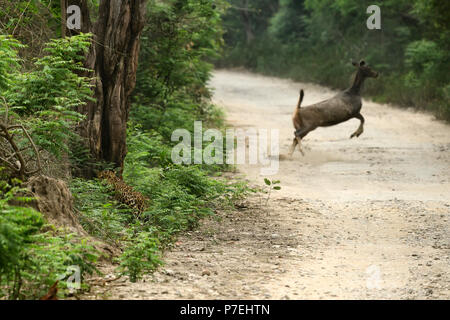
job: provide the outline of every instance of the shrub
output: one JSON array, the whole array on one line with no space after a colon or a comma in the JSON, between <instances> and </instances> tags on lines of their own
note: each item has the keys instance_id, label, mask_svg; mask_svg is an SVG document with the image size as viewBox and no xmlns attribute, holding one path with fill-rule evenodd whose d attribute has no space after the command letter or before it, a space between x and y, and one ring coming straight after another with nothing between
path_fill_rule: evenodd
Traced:
<instances>
[{"instance_id":1,"label":"shrub","mask_svg":"<svg viewBox=\"0 0 450 320\"><path fill-rule=\"evenodd\" d=\"M96 271L94 264L97 258L94 248L82 240L78 240L74 234L67 234L62 230L58 230L47 224L40 213L31 208L10 205L10 201L28 202L31 198L15 196L21 189L3 183L3 188L0 192L0 296L9 299L36 299L46 294L49 287L64 274L69 266L76 265L80 267L81 277L88 273ZM66 294L66 283L61 281L62 295Z\"/></svg>"},{"instance_id":2,"label":"shrub","mask_svg":"<svg viewBox=\"0 0 450 320\"><path fill-rule=\"evenodd\" d=\"M79 73L89 71L82 67L83 53L89 48L91 36L87 33L68 38L52 40L44 50L48 54L35 61L33 70L26 72L19 72L15 62L18 61L16 48L20 45L17 42L4 37L1 40L3 50L8 58L0 67L0 84L5 87L2 95L10 109L10 117L24 125L29 131L37 146L58 157L63 153L70 153L67 144L77 136L73 129L75 125L83 119L82 115L77 112L76 108L85 104L87 100L91 100L91 79L77 75ZM0 114L4 113L5 105L1 105ZM11 75L7 78L1 77L2 73Z\"/></svg>"}]
</instances>

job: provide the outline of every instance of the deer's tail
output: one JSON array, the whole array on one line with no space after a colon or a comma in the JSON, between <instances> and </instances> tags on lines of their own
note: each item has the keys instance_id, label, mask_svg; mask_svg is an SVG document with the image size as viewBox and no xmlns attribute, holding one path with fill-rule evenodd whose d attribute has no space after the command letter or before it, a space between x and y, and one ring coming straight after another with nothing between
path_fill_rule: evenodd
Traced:
<instances>
[{"instance_id":1,"label":"deer's tail","mask_svg":"<svg viewBox=\"0 0 450 320\"><path fill-rule=\"evenodd\" d=\"M300 110L301 106L304 96L304 91L302 88L300 91L300 95L299 100L297 106L298 110L299 108Z\"/></svg>"}]
</instances>

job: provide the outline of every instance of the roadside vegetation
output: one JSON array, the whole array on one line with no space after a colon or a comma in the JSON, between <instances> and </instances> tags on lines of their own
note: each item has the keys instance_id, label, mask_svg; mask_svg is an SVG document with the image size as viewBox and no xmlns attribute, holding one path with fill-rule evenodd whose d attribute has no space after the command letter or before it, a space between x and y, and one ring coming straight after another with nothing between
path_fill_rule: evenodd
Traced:
<instances>
[{"instance_id":1,"label":"roadside vegetation","mask_svg":"<svg viewBox=\"0 0 450 320\"><path fill-rule=\"evenodd\" d=\"M170 246L180 232L194 228L202 217L214 215L216 210L232 208L237 200L242 199L249 190L244 183L229 181L221 177L222 173L233 168L222 165L174 165L171 160L173 130L181 128L193 131L193 121L203 121L203 127L223 128L223 113L210 102L210 93L206 86L213 66L205 61L218 53L222 42L221 13L226 4L218 2L214 7L209 1L153 1L147 3L148 22L144 28L141 40L140 60L127 131L127 153L123 168L115 168L113 163L98 161L91 156L78 129L86 117L78 110L92 99L92 73L83 66L83 60L92 39L92 34L81 34L66 38L50 40L46 43L33 43L24 30L36 22L31 18L42 10L55 19L59 17L59 9L44 1L33 3L30 18L19 21L17 29L22 43L10 36L16 25L3 23L0 39L0 117L10 124L23 126L35 145L38 154L33 154L33 148L23 152L31 159L40 158L39 165L30 160L24 161L33 169L40 169L40 173L63 180L71 187L77 219L89 236L116 248L121 253L113 257L118 273L129 276L130 281L136 281L162 264L161 253ZM82 279L97 271L96 264L102 254L94 248L92 240L49 224L44 216L31 205L34 200L25 189L28 177L3 160L0 193L0 298L13 299L34 299L42 297L56 281L60 278L58 296L63 298L68 292L64 274L70 265L80 266ZM117 198L118 190L105 180L97 177L85 178L82 173L87 165L96 172L111 170L122 174L123 181L146 200L145 209L137 214L134 207ZM18 145L22 148L30 142L22 131L11 128L9 133L19 135ZM57 35L57 25L52 19L44 29L46 34ZM9 141L3 138L1 155L5 159ZM8 14L21 13L8 6Z\"/></svg>"}]
</instances>

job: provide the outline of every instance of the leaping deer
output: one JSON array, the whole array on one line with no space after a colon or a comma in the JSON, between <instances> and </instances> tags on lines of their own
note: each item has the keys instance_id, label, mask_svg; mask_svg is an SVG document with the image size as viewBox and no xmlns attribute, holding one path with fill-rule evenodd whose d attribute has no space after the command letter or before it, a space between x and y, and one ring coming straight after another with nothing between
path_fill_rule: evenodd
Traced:
<instances>
[{"instance_id":1,"label":"leaping deer","mask_svg":"<svg viewBox=\"0 0 450 320\"><path fill-rule=\"evenodd\" d=\"M310 132L314 130L318 127L326 127L335 125L346 121L353 118L359 119L361 122L359 127L349 138L359 137L363 133L365 120L360 112L362 105L362 100L360 94L361 88L363 83L366 78L378 78L378 72L374 71L363 60L359 63L353 62L353 64L357 69L353 84L351 87L329 99L306 107L301 106L304 96L304 91L300 90L300 97L292 118L295 129L295 137L289 153L291 157L298 144L300 152L304 155L301 145L301 140Z\"/></svg>"}]
</instances>

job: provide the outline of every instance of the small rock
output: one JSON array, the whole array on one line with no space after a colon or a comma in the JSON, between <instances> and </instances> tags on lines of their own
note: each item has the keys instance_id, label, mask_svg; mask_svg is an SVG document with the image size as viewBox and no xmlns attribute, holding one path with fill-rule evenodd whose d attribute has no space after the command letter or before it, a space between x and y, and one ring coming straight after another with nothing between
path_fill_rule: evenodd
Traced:
<instances>
[{"instance_id":1,"label":"small rock","mask_svg":"<svg viewBox=\"0 0 450 320\"><path fill-rule=\"evenodd\" d=\"M166 269L165 272L166 275L170 276L174 276L174 274L175 274L173 270L169 269Z\"/></svg>"},{"instance_id":2,"label":"small rock","mask_svg":"<svg viewBox=\"0 0 450 320\"><path fill-rule=\"evenodd\" d=\"M208 270L203 270L202 272L202 276L210 276L211 274L212 273Z\"/></svg>"}]
</instances>

